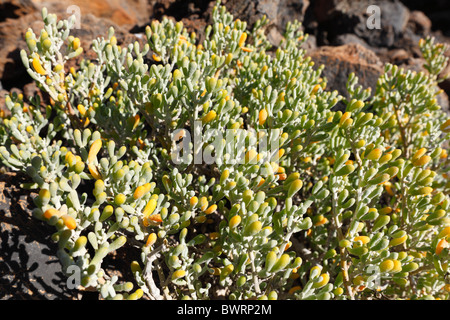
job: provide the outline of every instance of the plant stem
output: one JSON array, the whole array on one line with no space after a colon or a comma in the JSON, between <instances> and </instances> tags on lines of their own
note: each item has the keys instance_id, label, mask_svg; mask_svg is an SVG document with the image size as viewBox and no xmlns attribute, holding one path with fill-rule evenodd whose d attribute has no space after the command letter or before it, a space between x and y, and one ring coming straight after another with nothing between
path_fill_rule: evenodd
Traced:
<instances>
[{"instance_id":1,"label":"plant stem","mask_svg":"<svg viewBox=\"0 0 450 320\"><path fill-rule=\"evenodd\" d=\"M396 118L400 132L403 144L403 151L405 158L409 158L408 155L408 144L407 142L405 129L402 124L401 121L398 108L397 108L395 103L393 103L393 106L395 113Z\"/></svg>"},{"instance_id":2,"label":"plant stem","mask_svg":"<svg viewBox=\"0 0 450 320\"><path fill-rule=\"evenodd\" d=\"M348 273L347 253L345 248L340 248L340 255L341 261L340 266L343 277L343 282L348 294L353 301L354 299L354 295ZM336 192L333 192L332 199L333 219L338 235L338 241L345 239L340 226L336 210L337 210L337 205Z\"/></svg>"},{"instance_id":3,"label":"plant stem","mask_svg":"<svg viewBox=\"0 0 450 320\"><path fill-rule=\"evenodd\" d=\"M251 264L252 272L253 276L253 280L255 288L255 292L258 294L262 293L261 292L259 284L259 280L257 274L255 265L254 261L254 257L253 250L249 250L248 252Z\"/></svg>"},{"instance_id":4,"label":"plant stem","mask_svg":"<svg viewBox=\"0 0 450 320\"><path fill-rule=\"evenodd\" d=\"M159 253L159 252L163 250L165 246L164 244L163 244L148 254L147 259L146 266L144 272L143 277L147 283L150 292L148 293L150 297L151 300L161 300L164 298L160 295L160 291L159 289L156 285L154 281L152 276L153 262L158 259Z\"/></svg>"}]
</instances>

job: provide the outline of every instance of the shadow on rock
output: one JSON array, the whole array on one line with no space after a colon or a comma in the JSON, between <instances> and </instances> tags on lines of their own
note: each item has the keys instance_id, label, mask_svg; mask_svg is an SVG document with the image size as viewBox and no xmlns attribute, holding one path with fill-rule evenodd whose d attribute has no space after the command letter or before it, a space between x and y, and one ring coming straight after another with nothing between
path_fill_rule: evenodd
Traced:
<instances>
[{"instance_id":1,"label":"shadow on rock","mask_svg":"<svg viewBox=\"0 0 450 320\"><path fill-rule=\"evenodd\" d=\"M60 264L56 255L56 247L51 240L52 228L33 218L30 210L33 206L31 193L26 191L18 191L17 187L17 176L3 175L0 178L0 189L2 189L0 197L0 299L7 300L25 300L74 299L78 291L68 289L66 285L66 278L62 273ZM10 183L14 178L15 184Z\"/></svg>"}]
</instances>

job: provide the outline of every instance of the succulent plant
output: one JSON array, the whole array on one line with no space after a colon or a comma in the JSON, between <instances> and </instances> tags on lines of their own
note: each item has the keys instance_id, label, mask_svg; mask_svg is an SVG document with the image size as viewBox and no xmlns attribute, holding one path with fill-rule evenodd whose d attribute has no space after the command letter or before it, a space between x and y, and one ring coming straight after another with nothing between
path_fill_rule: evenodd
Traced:
<instances>
[{"instance_id":1,"label":"succulent plant","mask_svg":"<svg viewBox=\"0 0 450 320\"><path fill-rule=\"evenodd\" d=\"M349 75L346 94L328 90L321 72L325 66L316 67L300 45L307 39L298 21L287 23L283 41L274 49L264 35L267 17L260 18L250 29L244 21L236 20L217 2L202 43L180 23L165 18L146 27L144 42L120 46L111 27L106 37L93 40L94 60L82 60L78 67L67 67L69 61L83 54L81 39L69 35L75 19L61 20L43 9L44 27L38 35L30 29L25 34L28 50L21 50L23 63L47 100L11 93L4 102L11 113L0 120L0 162L11 170L24 172L30 180L21 187L36 190L34 217L55 227L52 238L58 245L58 256L64 271L80 268L80 286L98 290L103 299L213 299L220 292L228 299L359 299L381 295L393 299L448 299L450 287L447 277L449 256L450 218L448 141L450 134L450 120L437 103L439 75L446 65L445 46L428 37L418 43L426 62L424 72L412 72L387 63L374 91L361 87L355 74ZM105 270L104 258L121 248L140 252L140 261L128 261L133 279L120 279Z\"/></svg>"}]
</instances>

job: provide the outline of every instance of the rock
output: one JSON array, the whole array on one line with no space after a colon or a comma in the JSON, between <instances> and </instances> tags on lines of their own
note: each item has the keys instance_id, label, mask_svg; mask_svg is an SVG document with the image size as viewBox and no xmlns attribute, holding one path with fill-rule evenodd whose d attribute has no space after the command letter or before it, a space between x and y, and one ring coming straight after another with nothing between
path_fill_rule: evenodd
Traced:
<instances>
[{"instance_id":1,"label":"rock","mask_svg":"<svg viewBox=\"0 0 450 320\"><path fill-rule=\"evenodd\" d=\"M24 34L28 28L32 28L36 34L43 28L43 24L40 12L36 11L22 16L17 19L8 19L0 24L0 81L2 82L4 89L8 90L14 87L22 88L28 83L33 81L26 71L21 61L20 54L20 49L27 49L24 39ZM85 14L81 16L81 29L73 29L71 34L80 38L82 47L86 50L85 56L93 56L93 53L89 49L93 39L97 37L105 37L110 26L114 26L118 43L130 43L140 39L128 32L128 30L116 24L109 19L97 17L91 14ZM64 12L56 12L59 18L66 18L70 15ZM68 63L68 67L72 66L80 61L81 57Z\"/></svg>"},{"instance_id":2,"label":"rock","mask_svg":"<svg viewBox=\"0 0 450 320\"><path fill-rule=\"evenodd\" d=\"M0 173L0 300L99 300L98 291L92 292L82 287L71 289L68 285L68 277L63 274L59 258L57 256L58 244L51 240L51 235L55 232L55 228L42 221L38 220L32 216L32 210L35 206L32 199L38 194L20 188L20 183L29 182L25 176L17 173ZM121 279L126 279L131 282L134 278L129 267L129 261L139 260L140 251L130 246L125 246L105 257L103 266L106 273L111 276L116 275Z\"/></svg>"},{"instance_id":3,"label":"rock","mask_svg":"<svg viewBox=\"0 0 450 320\"><path fill-rule=\"evenodd\" d=\"M279 45L283 38L283 36L281 32L275 27L268 27L267 38L267 39L272 45L277 46Z\"/></svg>"},{"instance_id":4,"label":"rock","mask_svg":"<svg viewBox=\"0 0 450 320\"><path fill-rule=\"evenodd\" d=\"M0 187L1 191L0 197L0 299L5 300L9 299L20 300L62 300L73 299L77 297L77 292L68 288L65 277L62 272L60 264L56 254L57 246L50 238L53 228L46 224L33 218L30 210L33 206L31 198L35 196L29 192L19 189L18 182L22 182L22 178L14 174L1 174L0 179Z\"/></svg>"},{"instance_id":5,"label":"rock","mask_svg":"<svg viewBox=\"0 0 450 320\"><path fill-rule=\"evenodd\" d=\"M301 46L302 48L306 50L307 54L308 53L317 49L317 41L315 36L313 35L308 34L308 36L306 40Z\"/></svg>"},{"instance_id":6,"label":"rock","mask_svg":"<svg viewBox=\"0 0 450 320\"><path fill-rule=\"evenodd\" d=\"M319 43L333 43L338 36L347 33L353 33L362 39L368 44L373 47L378 47L382 46L387 47L394 45L396 40L405 29L409 16L409 10L402 3L397 0L390 1L386 0L371 1L367 0L356 1L344 0L340 1L336 0L318 0L314 2L314 14L317 19L322 36ZM368 10L370 5L375 5L379 7L380 11L380 29L369 29L367 20L372 19L373 12Z\"/></svg>"},{"instance_id":7,"label":"rock","mask_svg":"<svg viewBox=\"0 0 450 320\"><path fill-rule=\"evenodd\" d=\"M14 10L4 19L0 19L0 79L4 89L8 90L13 87L22 87L32 81L22 64L19 51L26 48L24 37L26 30L30 27L37 33L43 26L40 10L45 6L49 12L57 14L58 18L66 18L75 12L68 10L67 3L55 1L23 0L10 0L0 6ZM80 8L80 29L73 29L72 35L80 37L84 50L88 49L94 37L106 36L109 26L114 26L118 40L127 43L137 40L137 38L132 36L128 30L136 23L144 23L148 21L150 6L140 0L117 1L75 0L70 3ZM75 59L73 63L79 61Z\"/></svg>"},{"instance_id":8,"label":"rock","mask_svg":"<svg viewBox=\"0 0 450 320\"><path fill-rule=\"evenodd\" d=\"M97 55L91 48L92 41L99 37L107 37L108 29L112 26L114 29L118 45L127 45L136 41L140 42L141 48L143 45L143 39L136 35L130 33L127 29L122 26L117 25L109 19L100 18L91 14L86 14L81 16L81 24L82 28L72 30L72 35L80 38L80 43L84 50L83 54L75 59L69 60L65 67L67 71L71 67L75 67L75 70L82 59L87 59L92 60L97 59Z\"/></svg>"},{"instance_id":9,"label":"rock","mask_svg":"<svg viewBox=\"0 0 450 320\"><path fill-rule=\"evenodd\" d=\"M448 18L450 15L450 2L447 0L429 0L425 1L421 0L400 0L411 10L418 10L424 13L432 22L434 30L439 30L447 36L450 36L450 26L448 22Z\"/></svg>"},{"instance_id":10,"label":"rock","mask_svg":"<svg viewBox=\"0 0 450 320\"><path fill-rule=\"evenodd\" d=\"M266 15L269 20L281 30L285 28L286 23L295 19L299 21L303 21L305 12L309 5L309 0L233 0L229 0L224 4L227 8L235 17L248 22L249 26L253 25L254 23L264 15Z\"/></svg>"},{"instance_id":11,"label":"rock","mask_svg":"<svg viewBox=\"0 0 450 320\"><path fill-rule=\"evenodd\" d=\"M35 206L32 199L38 194L20 188L20 183L29 182L25 176L17 173L0 173L0 300L99 300L98 291L92 292L82 287L75 289L68 288L67 276L63 274L60 261L57 256L58 244L51 240L51 235L55 232L55 228L42 221L38 220L32 216L32 210ZM106 273L110 275L116 275L121 279L133 279L129 266L129 261L138 260L141 252L133 247L125 246L105 257L104 266Z\"/></svg>"},{"instance_id":12,"label":"rock","mask_svg":"<svg viewBox=\"0 0 450 320\"><path fill-rule=\"evenodd\" d=\"M448 37L450 37L450 29L448 21L450 14L450 8L446 9L448 10L438 11L434 12L429 15L430 18L433 22L433 27L442 30L443 34L444 34Z\"/></svg>"},{"instance_id":13,"label":"rock","mask_svg":"<svg viewBox=\"0 0 450 320\"><path fill-rule=\"evenodd\" d=\"M77 6L73 9L79 8L81 19L87 14L91 14L99 18L104 18L113 21L115 25L124 26L130 28L137 24L147 20L151 12L152 7L148 5L146 1L134 0L123 0L119 1L113 0L72 0L68 3L61 1L52 1L30 0L39 11L45 6L49 12L57 13L70 13L71 6Z\"/></svg>"},{"instance_id":14,"label":"rock","mask_svg":"<svg viewBox=\"0 0 450 320\"><path fill-rule=\"evenodd\" d=\"M24 40L24 35L28 27L37 26L40 15L37 11L23 16L17 19L8 19L5 21L0 23L0 81L2 82L4 89L8 90L13 87L21 87L25 84L31 81L31 79L22 64L20 56L20 49L26 48L26 44Z\"/></svg>"},{"instance_id":15,"label":"rock","mask_svg":"<svg viewBox=\"0 0 450 320\"><path fill-rule=\"evenodd\" d=\"M430 33L432 25L431 21L424 13L420 11L415 10L410 13L409 21L407 23L411 25L411 29L417 34L423 34L425 35Z\"/></svg>"},{"instance_id":16,"label":"rock","mask_svg":"<svg viewBox=\"0 0 450 320\"><path fill-rule=\"evenodd\" d=\"M71 33L73 35L80 38L81 44L85 50L88 50L91 45L93 40L98 37L107 37L108 30L111 26L114 28L116 37L119 45L132 43L135 41L139 41L139 37L132 34L125 28L116 24L111 20L103 18L100 18L92 14L86 14L81 17L81 22L82 28L78 29L74 29Z\"/></svg>"},{"instance_id":17,"label":"rock","mask_svg":"<svg viewBox=\"0 0 450 320\"><path fill-rule=\"evenodd\" d=\"M393 48L391 49L403 49L408 53L410 57L415 57L415 58L423 56L422 55L420 49L418 45L419 41L422 37L421 35L414 33L411 29L407 28L400 38L397 39L395 45L391 47Z\"/></svg>"},{"instance_id":18,"label":"rock","mask_svg":"<svg viewBox=\"0 0 450 320\"><path fill-rule=\"evenodd\" d=\"M348 33L337 36L334 42L334 45L342 45L354 43L354 44L358 44L366 48L370 49L370 46L362 39L354 34Z\"/></svg>"},{"instance_id":19,"label":"rock","mask_svg":"<svg viewBox=\"0 0 450 320\"><path fill-rule=\"evenodd\" d=\"M406 60L410 57L410 55L406 50L402 49L392 49L394 50L390 50L388 53L391 63L398 64Z\"/></svg>"},{"instance_id":20,"label":"rock","mask_svg":"<svg viewBox=\"0 0 450 320\"><path fill-rule=\"evenodd\" d=\"M447 96L450 96L450 60L449 58L449 62L446 68L442 71L441 75L440 75L443 80L439 85L440 87L441 88L446 92ZM446 54L446 56L450 58L450 50L448 50ZM447 109L450 111L450 108Z\"/></svg>"},{"instance_id":21,"label":"rock","mask_svg":"<svg viewBox=\"0 0 450 320\"><path fill-rule=\"evenodd\" d=\"M400 64L397 65L401 68L402 68L416 72L420 72L425 70L423 67L425 60L422 58L409 58L409 59Z\"/></svg>"},{"instance_id":22,"label":"rock","mask_svg":"<svg viewBox=\"0 0 450 320\"><path fill-rule=\"evenodd\" d=\"M359 84L366 88L370 87L374 91L378 77L383 71L383 64L374 52L358 44L353 43L336 47L326 46L320 47L309 54L314 62L318 65L324 64L326 66L323 72L323 76L327 78L327 88L330 90L337 90L341 95L346 95L346 84L350 73L354 72L359 79Z\"/></svg>"},{"instance_id":23,"label":"rock","mask_svg":"<svg viewBox=\"0 0 450 320\"><path fill-rule=\"evenodd\" d=\"M0 22L4 21L7 19L15 19L26 14L33 12L36 10L33 0L6 0L0 2Z\"/></svg>"},{"instance_id":24,"label":"rock","mask_svg":"<svg viewBox=\"0 0 450 320\"><path fill-rule=\"evenodd\" d=\"M229 0L224 4L233 15L235 17L247 22L250 27L265 14L270 21L270 23L267 27L269 36L268 37L272 44L277 45L281 39L287 22L296 20L303 21L305 13L309 5L309 0Z\"/></svg>"},{"instance_id":25,"label":"rock","mask_svg":"<svg viewBox=\"0 0 450 320\"><path fill-rule=\"evenodd\" d=\"M438 104L440 105L443 111L450 115L450 104L448 95L444 92L441 92L437 97Z\"/></svg>"},{"instance_id":26,"label":"rock","mask_svg":"<svg viewBox=\"0 0 450 320\"><path fill-rule=\"evenodd\" d=\"M10 92L4 89L0 89L0 110L5 114L3 115L8 116L10 115L10 111L9 110L6 106L5 103L5 99L6 97L9 93Z\"/></svg>"},{"instance_id":27,"label":"rock","mask_svg":"<svg viewBox=\"0 0 450 320\"><path fill-rule=\"evenodd\" d=\"M30 96L31 97L36 96L34 95L39 95L41 99L41 101L46 101L43 99L42 92L37 86L35 82L34 81L27 84L25 85L23 89L23 95L26 100L28 100Z\"/></svg>"}]
</instances>

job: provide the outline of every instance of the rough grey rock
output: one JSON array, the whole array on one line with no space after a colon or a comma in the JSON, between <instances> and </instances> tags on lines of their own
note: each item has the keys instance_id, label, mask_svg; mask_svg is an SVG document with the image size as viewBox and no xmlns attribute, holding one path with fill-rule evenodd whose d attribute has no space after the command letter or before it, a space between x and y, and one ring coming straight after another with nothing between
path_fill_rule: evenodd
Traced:
<instances>
[{"instance_id":1,"label":"rough grey rock","mask_svg":"<svg viewBox=\"0 0 450 320\"><path fill-rule=\"evenodd\" d=\"M265 14L270 21L268 27L269 39L271 43L277 45L280 41L287 22L290 21L297 20L301 22L304 21L305 13L309 5L309 0L229 0L224 4L227 8L235 17L247 22L251 26Z\"/></svg>"},{"instance_id":2,"label":"rough grey rock","mask_svg":"<svg viewBox=\"0 0 450 320\"><path fill-rule=\"evenodd\" d=\"M375 1L363 0L351 1L353 0L317 0L314 4L314 13L319 23L326 32L324 41L329 41L331 44L340 34L352 33L363 39L369 45L375 47L383 46L386 47L392 46L405 29L409 18L409 11L407 7L397 0L379 0ZM379 6L380 12L380 29L369 29L367 22L373 13L367 9L372 5Z\"/></svg>"},{"instance_id":3,"label":"rough grey rock","mask_svg":"<svg viewBox=\"0 0 450 320\"><path fill-rule=\"evenodd\" d=\"M57 246L50 239L53 228L33 218L30 210L33 206L31 200L32 196L29 192L19 189L18 183L22 180L15 175L2 175L0 177L0 234L0 299L5 300L62 300L73 299L77 296L77 292L69 289L66 283L66 278L62 272L60 263L56 255Z\"/></svg>"},{"instance_id":4,"label":"rough grey rock","mask_svg":"<svg viewBox=\"0 0 450 320\"><path fill-rule=\"evenodd\" d=\"M337 37L334 42L335 45L342 45L354 43L358 44L366 48L370 49L370 46L362 39L356 35L355 34L347 33L337 36Z\"/></svg>"}]
</instances>

